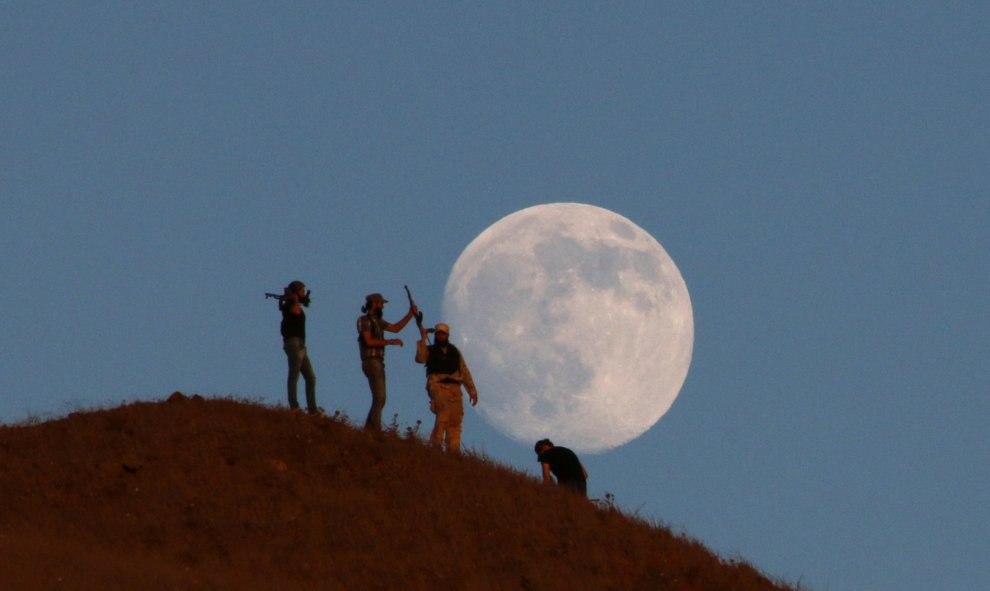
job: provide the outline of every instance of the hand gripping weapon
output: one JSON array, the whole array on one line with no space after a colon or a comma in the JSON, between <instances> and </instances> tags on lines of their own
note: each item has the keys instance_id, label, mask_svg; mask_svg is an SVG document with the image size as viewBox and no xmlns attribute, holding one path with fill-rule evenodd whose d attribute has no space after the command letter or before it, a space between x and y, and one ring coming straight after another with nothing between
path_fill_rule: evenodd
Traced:
<instances>
[{"instance_id":1,"label":"hand gripping weapon","mask_svg":"<svg viewBox=\"0 0 990 591\"><path fill-rule=\"evenodd\" d=\"M424 327L422 323L423 319L423 315L422 311L417 311L415 316L417 327L421 329ZM415 306L414 301L410 291L407 285L404 286L409 301L410 307Z\"/></svg>"},{"instance_id":2,"label":"hand gripping weapon","mask_svg":"<svg viewBox=\"0 0 990 591\"><path fill-rule=\"evenodd\" d=\"M419 343L424 343L425 347L431 344L427 334L431 330L423 330L423 312L418 310L415 316L417 326L420 330L421 338L417 344L417 348L419 351ZM415 305L410 291L407 285L404 286L411 307Z\"/></svg>"}]
</instances>

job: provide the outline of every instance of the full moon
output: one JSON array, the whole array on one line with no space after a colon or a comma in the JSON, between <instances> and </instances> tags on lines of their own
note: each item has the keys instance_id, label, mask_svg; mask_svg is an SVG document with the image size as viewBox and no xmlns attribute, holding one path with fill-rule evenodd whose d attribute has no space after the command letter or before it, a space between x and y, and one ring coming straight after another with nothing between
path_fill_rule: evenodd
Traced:
<instances>
[{"instance_id":1,"label":"full moon","mask_svg":"<svg viewBox=\"0 0 990 591\"><path fill-rule=\"evenodd\" d=\"M681 389L690 365L694 337L692 308L687 288L676 265L656 239L625 217L594 205L556 202L515 211L486 229L465 248L453 267L444 290L443 315L451 326L451 340L461 349L479 390L478 412L491 425L514 440L530 444L546 436L559 445L590 453L602 452L627 443L653 426L669 409Z\"/></svg>"}]
</instances>

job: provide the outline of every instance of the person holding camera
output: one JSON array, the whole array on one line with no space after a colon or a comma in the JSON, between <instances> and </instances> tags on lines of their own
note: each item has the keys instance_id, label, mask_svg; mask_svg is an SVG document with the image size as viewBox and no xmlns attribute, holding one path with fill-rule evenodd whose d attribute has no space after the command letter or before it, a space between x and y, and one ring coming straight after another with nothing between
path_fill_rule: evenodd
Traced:
<instances>
[{"instance_id":1,"label":"person holding camera","mask_svg":"<svg viewBox=\"0 0 990 591\"><path fill-rule=\"evenodd\" d=\"M307 409L307 413L314 414L318 412L315 395L316 377L309 359L305 342L306 334L306 317L302 307L308 307L310 303L310 294L302 281L295 280L284 288L284 293L278 300L279 309L282 315L280 330L283 340L283 348L288 360L287 390L289 409L298 409L297 385L300 374L304 377Z\"/></svg>"},{"instance_id":2,"label":"person holding camera","mask_svg":"<svg viewBox=\"0 0 990 591\"><path fill-rule=\"evenodd\" d=\"M399 333L417 313L417 307L410 300L410 308L406 315L397 323L391 323L383 319L384 306L387 302L379 292L366 295L366 302L362 309L363 315L357 319L357 326L359 349L362 365L362 370L368 381L372 396L372 403L365 424L365 429L373 431L381 431L381 419L386 400L386 382L384 366L385 346L403 346L403 341L397 338L385 339L384 332Z\"/></svg>"}]
</instances>

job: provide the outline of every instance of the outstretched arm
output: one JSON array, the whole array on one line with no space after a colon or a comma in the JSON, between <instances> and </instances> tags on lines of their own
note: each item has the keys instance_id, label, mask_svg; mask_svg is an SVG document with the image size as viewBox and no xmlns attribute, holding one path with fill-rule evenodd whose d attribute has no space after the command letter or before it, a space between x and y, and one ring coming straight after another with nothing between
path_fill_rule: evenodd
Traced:
<instances>
[{"instance_id":1,"label":"outstretched arm","mask_svg":"<svg viewBox=\"0 0 990 591\"><path fill-rule=\"evenodd\" d=\"M403 341L397 338L391 339L382 339L373 337L371 330L365 330L361 335L366 346L373 347L383 347L391 345L403 346Z\"/></svg>"}]
</instances>

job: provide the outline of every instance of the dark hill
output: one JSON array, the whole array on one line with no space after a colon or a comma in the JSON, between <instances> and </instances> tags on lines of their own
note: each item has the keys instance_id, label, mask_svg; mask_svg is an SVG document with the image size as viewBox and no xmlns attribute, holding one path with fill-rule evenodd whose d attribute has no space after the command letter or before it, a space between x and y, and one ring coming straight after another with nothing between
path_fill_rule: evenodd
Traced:
<instances>
[{"instance_id":1,"label":"dark hill","mask_svg":"<svg viewBox=\"0 0 990 591\"><path fill-rule=\"evenodd\" d=\"M695 541L541 484L529 476L478 457L451 458L400 432L372 436L343 422L233 400L175 396L164 402L130 404L109 410L74 413L65 418L37 424L0 427L0 589L147 590L177 589L288 590L326 589L573 590L783 590L745 563L722 560Z\"/></svg>"}]
</instances>

